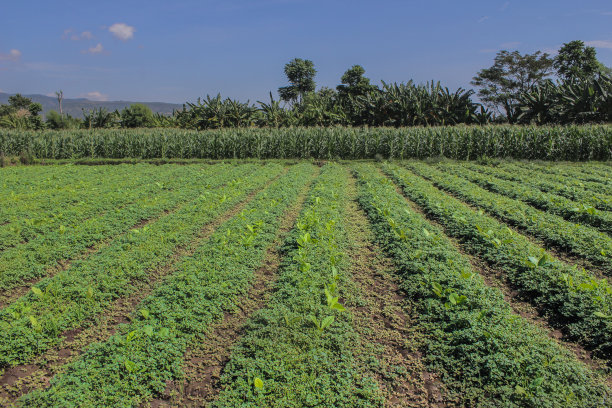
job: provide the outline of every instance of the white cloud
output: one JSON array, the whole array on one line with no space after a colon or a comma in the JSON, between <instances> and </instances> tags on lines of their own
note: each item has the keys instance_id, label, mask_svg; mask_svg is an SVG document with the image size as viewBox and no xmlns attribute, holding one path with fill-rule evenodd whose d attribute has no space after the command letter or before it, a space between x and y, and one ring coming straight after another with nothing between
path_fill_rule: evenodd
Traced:
<instances>
[{"instance_id":1,"label":"white cloud","mask_svg":"<svg viewBox=\"0 0 612 408\"><path fill-rule=\"evenodd\" d=\"M135 30L135 28L124 23L116 23L111 25L108 29L115 37L123 41L126 41L133 38Z\"/></svg>"},{"instance_id":2,"label":"white cloud","mask_svg":"<svg viewBox=\"0 0 612 408\"><path fill-rule=\"evenodd\" d=\"M100 93L101 92L95 91L91 91L93 92L90 92L78 95L79 98L85 98L89 100L96 101L108 101L108 95Z\"/></svg>"},{"instance_id":3,"label":"white cloud","mask_svg":"<svg viewBox=\"0 0 612 408\"><path fill-rule=\"evenodd\" d=\"M12 49L7 53L0 53L0 61L10 61L14 62L18 61L21 57L22 55L21 51L20 51L16 49Z\"/></svg>"},{"instance_id":4,"label":"white cloud","mask_svg":"<svg viewBox=\"0 0 612 408\"><path fill-rule=\"evenodd\" d=\"M73 32L75 31L71 29L65 29L61 39L69 39L73 41L85 40L89 40L93 39L93 34L89 31L83 31L80 33Z\"/></svg>"},{"instance_id":5,"label":"white cloud","mask_svg":"<svg viewBox=\"0 0 612 408\"><path fill-rule=\"evenodd\" d=\"M101 43L98 43L95 47L91 47L87 50L83 50L82 53L99 54L103 52L104 50L104 48Z\"/></svg>"},{"instance_id":6,"label":"white cloud","mask_svg":"<svg viewBox=\"0 0 612 408\"><path fill-rule=\"evenodd\" d=\"M489 16L484 16L480 18L479 18L477 22L479 23L483 23L485 21L489 19Z\"/></svg>"},{"instance_id":7,"label":"white cloud","mask_svg":"<svg viewBox=\"0 0 612 408\"><path fill-rule=\"evenodd\" d=\"M599 48L601 48L612 49L612 41L599 40L595 40L593 41L587 41L586 40L585 45L594 47Z\"/></svg>"},{"instance_id":8,"label":"white cloud","mask_svg":"<svg viewBox=\"0 0 612 408\"><path fill-rule=\"evenodd\" d=\"M505 11L508 7L511 4L509 3L511 2L507 1L504 3L503 4L500 9L501 11Z\"/></svg>"}]
</instances>

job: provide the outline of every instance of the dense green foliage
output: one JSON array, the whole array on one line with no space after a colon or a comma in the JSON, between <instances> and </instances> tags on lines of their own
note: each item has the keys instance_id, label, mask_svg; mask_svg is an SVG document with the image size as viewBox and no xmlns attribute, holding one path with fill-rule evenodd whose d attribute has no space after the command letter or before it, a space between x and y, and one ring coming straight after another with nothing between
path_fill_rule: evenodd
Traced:
<instances>
[{"instance_id":1,"label":"dense green foliage","mask_svg":"<svg viewBox=\"0 0 612 408\"><path fill-rule=\"evenodd\" d=\"M62 374L54 378L49 389L27 395L22 402L22 406L53 407L61 406L116 407L133 407L165 390L167 380L180 379L182 359L189 342L202 335L212 323L223 317L224 312L235 308L253 279L253 270L261 264L267 247L273 242L282 214L295 199L312 174L312 165L302 164L293 167L265 190L257 194L242 212L221 225L205 244L200 246L192 256L184 259L175 272L138 306L129 325L122 327L120 332L104 342L93 345Z\"/></svg>"},{"instance_id":2,"label":"dense green foliage","mask_svg":"<svg viewBox=\"0 0 612 408\"><path fill-rule=\"evenodd\" d=\"M579 207L584 209L588 212L590 206L596 209L608 211L612 211L612 195L597 191L601 189L600 186L594 186L596 191L588 190L584 184L575 179L571 183L572 179L555 177L556 178L547 177L541 173L534 173L534 172L511 163L501 163L494 167L488 166L477 165L470 163L466 163L467 167L482 173L488 175L510 181L519 182L538 189L544 192L564 197L574 201L580 203Z\"/></svg>"},{"instance_id":3,"label":"dense green foliage","mask_svg":"<svg viewBox=\"0 0 612 408\"><path fill-rule=\"evenodd\" d=\"M606 319L607 315L612 315L612 289L606 280L597 279L587 271L576 268L557 260L550 254L524 236L513 232L504 224L485 214L470 208L456 199L437 189L430 183L404 169L390 164L384 168L403 189L405 194L438 220L444 227L447 234L459 238L468 251L504 271L505 276L522 295L542 310L543 314L551 319L554 325L564 330L568 336L592 349L597 350L597 354L608 360L612 359L612 331Z\"/></svg>"},{"instance_id":4,"label":"dense green foliage","mask_svg":"<svg viewBox=\"0 0 612 408\"><path fill-rule=\"evenodd\" d=\"M562 196L544 192L530 186L530 180L537 178L537 174L523 179L521 184L497 178L489 174L482 174L472 170L463 165L450 163L438 166L446 171L464 178L488 190L529 204L537 208L560 216L569 221L590 225L612 236L612 212L600 210L580 202L576 202Z\"/></svg>"},{"instance_id":5,"label":"dense green foliage","mask_svg":"<svg viewBox=\"0 0 612 408\"><path fill-rule=\"evenodd\" d=\"M415 158L442 157L465 160L473 160L483 157L552 160L612 160L612 126L532 127L510 126L457 127L400 128L302 128L280 129L224 129L202 132L178 130L115 130L38 132L0 130L0 151L7 155L18 155L24 152L41 159L106 158L209 158L214 159L237 158L306 158L329 159Z\"/></svg>"},{"instance_id":6,"label":"dense green foliage","mask_svg":"<svg viewBox=\"0 0 612 408\"><path fill-rule=\"evenodd\" d=\"M58 204L54 213L47 215L40 213L35 217L26 219L24 228L20 230L20 222L11 222L0 228L19 233L18 237L28 241L0 252L0 286L6 290L45 275L60 260L69 259L102 241L126 232L145 220L160 216L165 211L169 211L183 203L191 201L203 193L202 188L218 188L234 178L242 178L253 172L258 166L250 165L233 168L229 166L221 165L203 169L197 167L169 168L151 179L132 170L131 177L142 180L144 185L132 188L120 185L112 187L112 180L105 186L110 194L88 210L85 205L76 205L73 215ZM144 172L150 170L146 165L138 169ZM99 195L92 194L93 198L102 199Z\"/></svg>"},{"instance_id":7,"label":"dense green foliage","mask_svg":"<svg viewBox=\"0 0 612 408\"><path fill-rule=\"evenodd\" d=\"M281 171L281 165L267 165L248 177L239 178L231 171L217 174L209 180L203 179L202 183L210 183L210 187L199 190L192 187L194 198L187 197L181 206L155 222L132 230L114 240L112 244L83 261L52 277L44 279L37 284L35 289L0 311L0 329L4 335L0 338L0 368L26 362L33 356L47 349L60 340L60 335L65 331L79 326L103 311L116 299L134 290L133 281L149 279L149 272L167 263L178 246L185 245L194 239L202 227L245 198L248 193L260 187L273 176Z\"/></svg>"},{"instance_id":8,"label":"dense green foliage","mask_svg":"<svg viewBox=\"0 0 612 408\"><path fill-rule=\"evenodd\" d=\"M305 207L284 247L284 259L274 293L267 307L256 313L245 326L246 334L235 347L221 381L223 390L213 407L247 406L252 407L324 406L329 407L382 407L379 389L372 378L364 377L352 352L359 339L352 325L351 312L338 302L338 298L345 298L346 279L350 279L349 261L343 253L347 240L343 216L346 202L347 170L337 165L326 165L315 183ZM255 378L263 380L263 387L260 391L252 385Z\"/></svg>"},{"instance_id":9,"label":"dense green foliage","mask_svg":"<svg viewBox=\"0 0 612 408\"><path fill-rule=\"evenodd\" d=\"M370 165L355 166L361 187L359 200L372 222L375 234L386 252L394 259L401 285L409 299L416 303L421 321L427 334L424 344L424 356L430 367L441 375L446 386L459 396L464 406L494 407L591 407L610 406L608 389L568 352L547 336L545 332L513 313L499 290L488 287L440 229L429 223L409 206L390 181L381 175ZM413 190L408 186L406 193Z\"/></svg>"},{"instance_id":10,"label":"dense green foliage","mask_svg":"<svg viewBox=\"0 0 612 408\"><path fill-rule=\"evenodd\" d=\"M588 226L567 221L561 217L535 208L525 203L486 190L475 184L453 174L444 173L430 166L408 164L409 168L418 174L430 180L438 187L493 215L510 224L517 226L551 245L578 256L604 268L612 274L612 238L608 235Z\"/></svg>"},{"instance_id":11,"label":"dense green foliage","mask_svg":"<svg viewBox=\"0 0 612 408\"><path fill-rule=\"evenodd\" d=\"M404 400L473 407L612 407L612 393L605 377L612 360L612 286L599 275L610 273L609 254L601 244L610 241L607 207L612 189L610 163L508 162L489 158L473 163L446 160L340 164L322 160L310 162L256 160L157 166L134 162L111 166L10 166L0 170L0 300L0 404L28 407L185 406L197 400L218 407L306 406L379 408ZM294 129L309 136L342 134L348 129ZM578 267L565 257L575 249L576 263L598 262L589 271ZM367 85L356 67L347 86ZM551 254L536 237L563 247ZM232 134L222 129L194 134L212 137ZM397 135L398 129L378 129L370 135ZM142 135L145 130L111 131L132 135ZM243 133L263 137L264 131L250 130ZM294 138L294 148L309 148ZM418 128L422 136L435 128ZM384 300L374 307L372 296ZM520 227L517 232L501 218ZM358 203L368 216L358 214ZM366 152L377 152L375 143Z\"/></svg>"}]
</instances>

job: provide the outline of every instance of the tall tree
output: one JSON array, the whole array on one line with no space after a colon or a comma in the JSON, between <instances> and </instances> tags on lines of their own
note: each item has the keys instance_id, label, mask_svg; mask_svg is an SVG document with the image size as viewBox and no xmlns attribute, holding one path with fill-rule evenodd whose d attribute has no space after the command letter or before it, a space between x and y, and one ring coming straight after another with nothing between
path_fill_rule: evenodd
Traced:
<instances>
[{"instance_id":1,"label":"tall tree","mask_svg":"<svg viewBox=\"0 0 612 408\"><path fill-rule=\"evenodd\" d=\"M284 71L290 84L289 86L281 87L278 90L280 98L287 102L295 102L301 100L304 94L314 91L316 86L314 78L317 72L314 67L314 63L310 60L304 60L299 58L295 58L285 65Z\"/></svg>"},{"instance_id":2,"label":"tall tree","mask_svg":"<svg viewBox=\"0 0 612 408\"><path fill-rule=\"evenodd\" d=\"M586 46L583 41L577 40L564 44L560 49L558 54L554 60L554 66L559 76L566 82L573 82L591 80L595 78L596 74L601 72L603 67L596 57L596 51L594 47Z\"/></svg>"},{"instance_id":3,"label":"tall tree","mask_svg":"<svg viewBox=\"0 0 612 408\"><path fill-rule=\"evenodd\" d=\"M490 68L482 69L473 79L471 83L479 88L478 95L480 99L486 106L499 112L503 112L510 123L514 123L518 115L518 100L520 95L531 90L537 85L542 83L546 78L552 74L553 61L548 54L538 51L533 54L521 54L517 51L510 52L503 50L498 52L494 60L494 64Z\"/></svg>"},{"instance_id":4,"label":"tall tree","mask_svg":"<svg viewBox=\"0 0 612 408\"><path fill-rule=\"evenodd\" d=\"M353 96L364 95L376 87L370 84L370 79L364 76L365 70L361 65L354 65L342 75L341 80L342 85L337 85L337 90L341 96L345 96L349 95Z\"/></svg>"}]
</instances>

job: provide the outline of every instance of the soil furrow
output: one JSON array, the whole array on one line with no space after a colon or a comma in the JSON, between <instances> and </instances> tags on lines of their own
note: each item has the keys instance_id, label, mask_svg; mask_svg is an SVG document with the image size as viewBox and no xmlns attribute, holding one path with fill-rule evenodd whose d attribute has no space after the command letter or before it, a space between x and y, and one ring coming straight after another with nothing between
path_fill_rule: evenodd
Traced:
<instances>
[{"instance_id":1,"label":"soil furrow","mask_svg":"<svg viewBox=\"0 0 612 408\"><path fill-rule=\"evenodd\" d=\"M148 274L149 278L148 282L136 281L129 284L133 289L132 295L117 299L113 304L110 309L85 326L64 332L60 337L65 338L58 345L37 358L33 363L7 368L0 378L0 405L13 402L23 395L34 389L48 387L52 377L61 372L64 365L78 357L90 344L106 340L115 333L121 324L128 323L135 307L157 287L165 277L173 272L181 259L192 255L201 244L216 230L218 226L235 216L246 207L256 194L268 188L280 175L269 180L263 187L254 190L244 199L228 211L211 222L202 227L196 238L188 244L178 248L167 263ZM141 221L142 227L146 224Z\"/></svg>"},{"instance_id":2,"label":"soil furrow","mask_svg":"<svg viewBox=\"0 0 612 408\"><path fill-rule=\"evenodd\" d=\"M347 218L347 230L351 243L347 256L352 259L351 278L361 299L365 304L350 307L355 320L354 326L363 340L358 358L366 360L371 356L377 356L379 363L368 368L371 374L378 382L385 397L387 407L438 407L447 406L448 401L444 400L442 383L423 364L418 344L422 334L419 333L417 319L409 301L405 297L393 275L394 267L393 263L373 241L373 236L367 217L356 201L356 192L355 179L351 177L349 188L350 201L346 210ZM368 363L364 361L363 366L368 367Z\"/></svg>"},{"instance_id":3,"label":"soil furrow","mask_svg":"<svg viewBox=\"0 0 612 408\"><path fill-rule=\"evenodd\" d=\"M186 351L183 368L185 375L182 382L168 381L163 395L144 405L155 408L164 407L202 406L214 400L220 391L219 380L225 366L230 359L232 346L238 342L243 333L243 326L251 315L265 305L272 294L274 285L278 276L277 272L282 260L281 250L284 241L296 222L314 179L318 176L318 168L311 180L300 193L296 201L285 213L273 242L267 249L263 264L254 272L253 283L249 289L247 296L240 301L235 310L225 312L222 320L212 326L208 332L200 336Z\"/></svg>"}]
</instances>

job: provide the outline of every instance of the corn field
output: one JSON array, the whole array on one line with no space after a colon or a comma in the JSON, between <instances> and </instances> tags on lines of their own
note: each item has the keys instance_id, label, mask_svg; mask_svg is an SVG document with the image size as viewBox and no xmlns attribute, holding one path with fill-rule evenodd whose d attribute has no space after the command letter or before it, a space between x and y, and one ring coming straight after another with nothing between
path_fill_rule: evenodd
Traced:
<instances>
[{"instance_id":1,"label":"corn field","mask_svg":"<svg viewBox=\"0 0 612 408\"><path fill-rule=\"evenodd\" d=\"M483 157L575 161L612 159L612 127L608 125L589 126L562 126L540 127L516 126L465 126L398 128L349 128L345 127L265 129L254 128L195 131L172 129L115 129L99 130L29 131L0 130L0 153L7 156L25 154L41 159L121 158L180 158L184 159L199 158L213 159L246 158L261 158L370 159L375 158L407 159L414 158L443 157L461 160L471 160Z\"/></svg>"}]
</instances>

